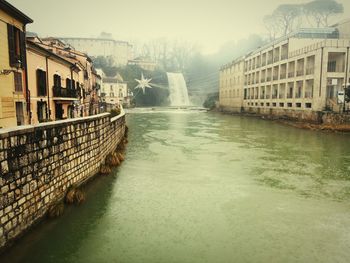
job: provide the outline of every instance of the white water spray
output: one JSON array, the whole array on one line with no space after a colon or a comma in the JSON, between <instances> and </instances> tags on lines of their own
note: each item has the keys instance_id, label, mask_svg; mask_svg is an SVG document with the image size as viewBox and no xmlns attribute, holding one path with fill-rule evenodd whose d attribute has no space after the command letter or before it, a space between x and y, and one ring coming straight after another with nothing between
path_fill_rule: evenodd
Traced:
<instances>
[{"instance_id":1,"label":"white water spray","mask_svg":"<svg viewBox=\"0 0 350 263\"><path fill-rule=\"evenodd\" d=\"M171 106L189 106L190 104L189 98L188 96L188 92L185 80L182 73L167 73L168 81L169 85L170 97Z\"/></svg>"}]
</instances>

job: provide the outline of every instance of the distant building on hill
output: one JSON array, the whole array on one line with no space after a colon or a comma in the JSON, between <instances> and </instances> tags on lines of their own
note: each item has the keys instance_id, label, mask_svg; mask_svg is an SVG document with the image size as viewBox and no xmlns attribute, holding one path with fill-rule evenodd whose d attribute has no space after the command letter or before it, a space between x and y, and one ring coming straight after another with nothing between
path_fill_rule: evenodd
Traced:
<instances>
[{"instance_id":1,"label":"distant building on hill","mask_svg":"<svg viewBox=\"0 0 350 263\"><path fill-rule=\"evenodd\" d=\"M143 57L138 57L134 59L128 61L128 65L136 65L145 70L152 71L154 71L156 68L157 64L150 59L151 58Z\"/></svg>"},{"instance_id":2,"label":"distant building on hill","mask_svg":"<svg viewBox=\"0 0 350 263\"><path fill-rule=\"evenodd\" d=\"M97 57L97 56L112 57L114 61L117 66L123 66L127 65L129 60L133 59L133 46L129 42L123 41L117 41L113 39L105 38L90 38L68 37L62 37L59 39L70 45L76 49L86 53L90 56Z\"/></svg>"}]
</instances>

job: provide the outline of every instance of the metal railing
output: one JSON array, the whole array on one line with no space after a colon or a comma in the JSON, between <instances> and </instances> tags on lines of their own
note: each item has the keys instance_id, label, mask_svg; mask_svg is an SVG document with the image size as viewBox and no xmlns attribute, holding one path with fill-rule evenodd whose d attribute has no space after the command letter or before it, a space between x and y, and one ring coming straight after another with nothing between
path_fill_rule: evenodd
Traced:
<instances>
[{"instance_id":1,"label":"metal railing","mask_svg":"<svg viewBox=\"0 0 350 263\"><path fill-rule=\"evenodd\" d=\"M53 89L53 96L55 97L72 98L78 98L78 93L76 89L70 89L59 87L54 86Z\"/></svg>"}]
</instances>

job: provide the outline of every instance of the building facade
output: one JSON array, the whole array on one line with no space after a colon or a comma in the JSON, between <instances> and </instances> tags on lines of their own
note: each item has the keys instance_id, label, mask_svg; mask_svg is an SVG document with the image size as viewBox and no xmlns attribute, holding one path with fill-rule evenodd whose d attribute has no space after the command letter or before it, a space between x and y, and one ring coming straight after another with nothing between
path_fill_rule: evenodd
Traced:
<instances>
[{"instance_id":1,"label":"building facade","mask_svg":"<svg viewBox=\"0 0 350 263\"><path fill-rule=\"evenodd\" d=\"M34 22L30 18L4 0L0 0L0 81L1 85L0 92L0 128L4 128L19 125L23 125L28 124L29 113L28 106L27 74L26 70L27 66L25 37L26 29L26 24Z\"/></svg>"},{"instance_id":2,"label":"building facade","mask_svg":"<svg viewBox=\"0 0 350 263\"><path fill-rule=\"evenodd\" d=\"M245 62L244 57L235 60L228 64L221 67L220 72L220 86L219 99L221 108L224 110L236 112L240 112L242 108L243 104L243 97L244 71L244 64Z\"/></svg>"},{"instance_id":3,"label":"building facade","mask_svg":"<svg viewBox=\"0 0 350 263\"><path fill-rule=\"evenodd\" d=\"M285 115L299 119L316 120L317 112L328 111L341 112L344 107L348 108L349 104L344 106L343 99L338 95L344 92L345 83L349 83L349 54L350 40L341 38L338 28L329 28L325 29L303 29L286 37L279 39L256 50L245 56L244 61L244 83L240 83L242 103L242 111L255 112L264 114ZM228 95L220 97L220 106L225 108L225 105L233 104L234 99ZM227 94L224 82L220 84L220 93ZM224 76L228 69L222 69L220 73Z\"/></svg>"},{"instance_id":4,"label":"building facade","mask_svg":"<svg viewBox=\"0 0 350 263\"><path fill-rule=\"evenodd\" d=\"M29 41L27 43L28 71L28 86L30 93L31 124L35 124L52 120L58 120L76 117L80 115L78 108L80 97L81 96L79 73L80 69L76 65L33 42Z\"/></svg>"},{"instance_id":5,"label":"building facade","mask_svg":"<svg viewBox=\"0 0 350 263\"><path fill-rule=\"evenodd\" d=\"M94 38L59 38L64 42L70 45L76 49L88 54L94 57L101 56L108 57L112 57L116 66L123 66L127 65L128 61L133 58L133 46L129 43L125 41L117 41L112 39Z\"/></svg>"},{"instance_id":6,"label":"building facade","mask_svg":"<svg viewBox=\"0 0 350 263\"><path fill-rule=\"evenodd\" d=\"M110 109L115 108L121 105L128 107L130 105L130 101L128 92L127 83L123 81L119 74L115 77L104 77L102 80L102 84L100 96L101 96L101 100L105 106L107 110Z\"/></svg>"},{"instance_id":7,"label":"building facade","mask_svg":"<svg viewBox=\"0 0 350 263\"><path fill-rule=\"evenodd\" d=\"M145 57L138 57L134 59L128 61L128 65L135 65L145 70L150 71L154 71L156 68L157 66L158 65L149 58Z\"/></svg>"}]
</instances>

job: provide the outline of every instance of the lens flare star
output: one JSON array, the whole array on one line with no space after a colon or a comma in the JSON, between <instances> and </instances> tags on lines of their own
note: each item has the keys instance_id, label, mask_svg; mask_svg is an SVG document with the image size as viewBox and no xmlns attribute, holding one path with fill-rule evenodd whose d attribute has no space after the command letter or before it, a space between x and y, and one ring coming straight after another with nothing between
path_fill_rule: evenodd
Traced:
<instances>
[{"instance_id":1,"label":"lens flare star","mask_svg":"<svg viewBox=\"0 0 350 263\"><path fill-rule=\"evenodd\" d=\"M143 94L145 94L145 88L152 88L150 81L153 79L148 79L144 78L144 76L142 72L141 75L141 79L139 79L141 80L135 79L138 83L138 85L134 88L137 89L139 88L143 90Z\"/></svg>"}]
</instances>

